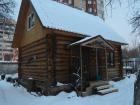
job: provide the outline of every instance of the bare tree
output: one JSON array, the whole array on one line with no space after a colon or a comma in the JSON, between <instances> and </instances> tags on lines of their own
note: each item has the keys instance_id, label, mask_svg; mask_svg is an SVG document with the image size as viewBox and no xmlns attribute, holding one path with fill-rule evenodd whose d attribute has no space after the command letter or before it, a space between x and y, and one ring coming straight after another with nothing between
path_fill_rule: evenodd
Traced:
<instances>
[{"instance_id":1,"label":"bare tree","mask_svg":"<svg viewBox=\"0 0 140 105\"><path fill-rule=\"evenodd\" d=\"M113 5L118 2L120 5L121 6L123 6L124 3L127 3L128 5L129 8L130 6L132 13L133 11L132 17L130 17L130 25L131 25L133 29L132 28L132 32L138 34L136 35L140 35L140 7L137 7L137 4L140 4L140 0L104 0L105 2L105 8L110 7L111 12L113 8Z\"/></svg>"},{"instance_id":2,"label":"bare tree","mask_svg":"<svg viewBox=\"0 0 140 105\"><path fill-rule=\"evenodd\" d=\"M5 18L9 18L10 17L10 13L11 14L14 12L15 2L14 0L0 0L0 16Z\"/></svg>"},{"instance_id":3,"label":"bare tree","mask_svg":"<svg viewBox=\"0 0 140 105\"><path fill-rule=\"evenodd\" d=\"M132 25L133 29L132 33L133 32L139 34L140 34L140 10L137 10L137 12L135 12L133 16L130 20L130 24Z\"/></svg>"}]
</instances>

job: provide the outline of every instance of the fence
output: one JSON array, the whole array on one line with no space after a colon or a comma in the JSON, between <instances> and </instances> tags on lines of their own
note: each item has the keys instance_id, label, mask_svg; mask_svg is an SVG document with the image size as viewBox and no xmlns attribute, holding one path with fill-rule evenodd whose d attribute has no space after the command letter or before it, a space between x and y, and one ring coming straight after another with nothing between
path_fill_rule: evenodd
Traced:
<instances>
[{"instance_id":1,"label":"fence","mask_svg":"<svg viewBox=\"0 0 140 105\"><path fill-rule=\"evenodd\" d=\"M17 73L18 67L18 63L16 62L0 62L0 74L4 73L7 74Z\"/></svg>"},{"instance_id":2,"label":"fence","mask_svg":"<svg viewBox=\"0 0 140 105\"><path fill-rule=\"evenodd\" d=\"M123 62L124 67L126 68L130 67L129 68L131 67L133 70L133 72L136 72L139 68L140 70L140 59L136 58L132 58L130 59L124 59Z\"/></svg>"}]
</instances>

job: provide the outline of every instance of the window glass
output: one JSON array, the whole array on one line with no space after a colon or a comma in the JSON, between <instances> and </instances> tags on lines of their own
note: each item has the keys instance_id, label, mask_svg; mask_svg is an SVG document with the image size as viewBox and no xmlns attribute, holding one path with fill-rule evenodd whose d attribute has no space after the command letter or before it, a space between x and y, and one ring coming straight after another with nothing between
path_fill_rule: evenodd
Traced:
<instances>
[{"instance_id":1,"label":"window glass","mask_svg":"<svg viewBox=\"0 0 140 105\"><path fill-rule=\"evenodd\" d=\"M96 4L96 1L94 0L93 3L94 4Z\"/></svg>"},{"instance_id":2,"label":"window glass","mask_svg":"<svg viewBox=\"0 0 140 105\"><path fill-rule=\"evenodd\" d=\"M72 0L68 0L68 4L72 4Z\"/></svg>"},{"instance_id":3,"label":"window glass","mask_svg":"<svg viewBox=\"0 0 140 105\"><path fill-rule=\"evenodd\" d=\"M31 13L28 18L28 29L34 28L33 27L35 24L35 18L34 13Z\"/></svg>"},{"instance_id":4,"label":"window glass","mask_svg":"<svg viewBox=\"0 0 140 105\"><path fill-rule=\"evenodd\" d=\"M112 67L115 66L114 59L114 52L108 52L107 55L107 65L108 67Z\"/></svg>"},{"instance_id":5,"label":"window glass","mask_svg":"<svg viewBox=\"0 0 140 105\"><path fill-rule=\"evenodd\" d=\"M88 4L92 4L92 1L90 0L88 0Z\"/></svg>"},{"instance_id":6,"label":"window glass","mask_svg":"<svg viewBox=\"0 0 140 105\"><path fill-rule=\"evenodd\" d=\"M89 12L91 13L92 12L92 8L89 8L88 11Z\"/></svg>"}]
</instances>

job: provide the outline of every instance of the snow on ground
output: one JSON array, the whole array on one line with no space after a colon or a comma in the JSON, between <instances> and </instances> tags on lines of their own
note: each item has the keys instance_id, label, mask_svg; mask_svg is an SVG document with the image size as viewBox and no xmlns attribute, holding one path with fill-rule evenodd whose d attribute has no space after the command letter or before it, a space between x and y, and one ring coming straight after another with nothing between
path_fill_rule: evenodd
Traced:
<instances>
[{"instance_id":1,"label":"snow on ground","mask_svg":"<svg viewBox=\"0 0 140 105\"><path fill-rule=\"evenodd\" d=\"M13 85L4 81L0 81L0 105L133 105L133 97L134 83L136 79L136 76L134 75L130 75L130 78L126 77L125 79L118 82L111 82L113 81L109 82L114 85L114 87L118 88L119 90L119 92L108 94L103 96L95 95L84 97L77 97L75 92L68 93L62 92L56 96L36 96L32 95L25 91L27 90L22 87L13 87Z\"/></svg>"},{"instance_id":2,"label":"snow on ground","mask_svg":"<svg viewBox=\"0 0 140 105\"><path fill-rule=\"evenodd\" d=\"M6 74L6 78L10 77L15 78L16 78L18 77L18 73L14 73L16 74Z\"/></svg>"}]
</instances>

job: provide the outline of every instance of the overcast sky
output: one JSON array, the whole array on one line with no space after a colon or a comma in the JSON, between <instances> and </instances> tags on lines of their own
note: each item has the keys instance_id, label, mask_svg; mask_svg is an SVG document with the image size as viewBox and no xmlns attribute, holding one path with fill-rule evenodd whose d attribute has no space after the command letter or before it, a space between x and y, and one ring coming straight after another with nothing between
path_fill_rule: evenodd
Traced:
<instances>
[{"instance_id":1,"label":"overcast sky","mask_svg":"<svg viewBox=\"0 0 140 105\"><path fill-rule=\"evenodd\" d=\"M120 6L116 3L113 8L112 13L108 8L108 12L106 13L105 11L106 16L105 17L105 22L113 29L117 32L118 32L131 46L135 38L134 35L133 36L131 32L132 30L129 24L129 20L131 15L130 10L130 9L127 4L126 2L121 6ZM14 0L18 3L16 3L17 5L15 6L17 6L15 10L15 14L14 18L18 16L15 15L17 14L20 7L20 1L22 0Z\"/></svg>"},{"instance_id":2,"label":"overcast sky","mask_svg":"<svg viewBox=\"0 0 140 105\"><path fill-rule=\"evenodd\" d=\"M136 39L136 35L132 34L132 28L130 24L130 19L133 13L132 8L134 7L132 6L131 8L130 4L127 3L127 0L123 0L125 1L121 0L124 2L121 6L117 3L114 5L112 11L109 11L109 8L108 11L106 14L105 22L110 26L117 32L128 42L130 46L133 46L133 44ZM137 38L138 40L138 37Z\"/></svg>"}]
</instances>

